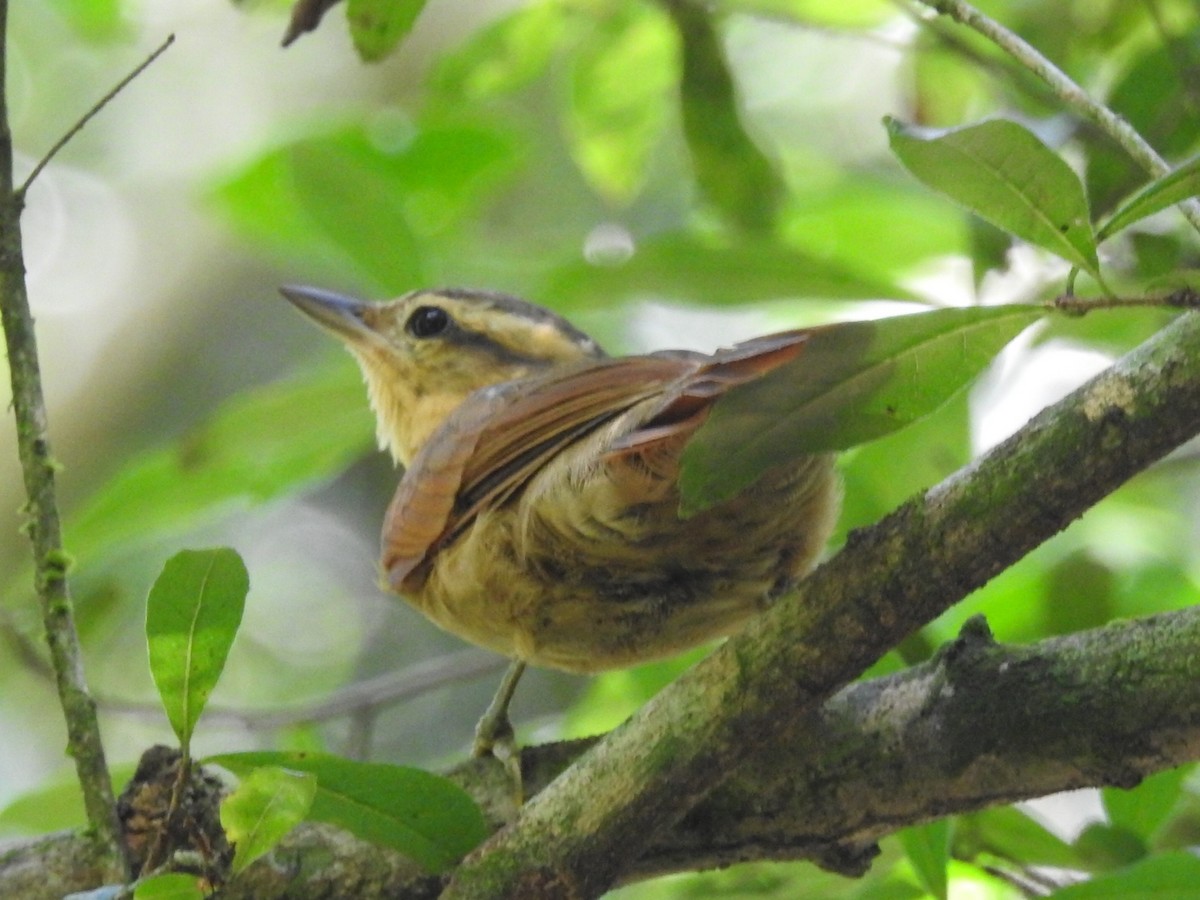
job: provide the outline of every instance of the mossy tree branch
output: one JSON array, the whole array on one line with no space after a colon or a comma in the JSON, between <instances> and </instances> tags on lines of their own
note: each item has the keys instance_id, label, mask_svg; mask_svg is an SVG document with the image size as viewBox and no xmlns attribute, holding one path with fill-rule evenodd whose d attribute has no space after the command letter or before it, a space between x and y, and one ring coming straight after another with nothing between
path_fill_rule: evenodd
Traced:
<instances>
[{"instance_id":1,"label":"mossy tree branch","mask_svg":"<svg viewBox=\"0 0 1200 900\"><path fill-rule=\"evenodd\" d=\"M1193 650L1200 641L1200 607L1021 646L997 645L977 623L927 663L897 674L847 686L813 715L794 719L772 745L760 747L730 778L671 829L634 842L621 881L750 860L808 860L850 875L870 862L877 838L907 825L1077 787L1132 784L1145 775L1200 757L1200 667ZM326 826L308 824L294 831L270 857L249 868L223 889L226 900L343 896L403 900L436 896L442 883L397 855ZM49 900L95 884L95 857L86 840L62 833L33 842L0 858L0 895ZM488 810L493 829L508 823L517 815L506 770L494 760L473 760L450 774ZM539 792L595 742L581 741L526 748L522 755L524 785L532 793Z\"/></svg>"},{"instance_id":2,"label":"mossy tree branch","mask_svg":"<svg viewBox=\"0 0 1200 900\"><path fill-rule=\"evenodd\" d=\"M12 140L8 120L5 75L7 59L7 2L0 0L0 313L7 346L18 447L28 501L26 529L33 548L35 590L39 598L50 657L67 726L68 752L73 757L83 792L88 819L113 876L124 875L125 867L112 787L101 741L95 706L85 681L82 658L67 579L69 559L63 549L55 486L55 464L50 448L33 319L27 296L20 221L25 197L24 188L14 189Z\"/></svg>"}]
</instances>

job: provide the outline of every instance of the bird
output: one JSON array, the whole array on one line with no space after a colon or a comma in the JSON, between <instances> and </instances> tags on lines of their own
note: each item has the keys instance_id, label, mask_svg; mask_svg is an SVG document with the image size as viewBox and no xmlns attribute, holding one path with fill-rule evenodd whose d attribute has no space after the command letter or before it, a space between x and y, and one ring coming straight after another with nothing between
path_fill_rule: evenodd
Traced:
<instances>
[{"instance_id":1,"label":"bird","mask_svg":"<svg viewBox=\"0 0 1200 900\"><path fill-rule=\"evenodd\" d=\"M443 629L512 660L499 692L475 731L475 756L512 744L508 705L526 664L588 675L663 658L737 632L749 618L789 590L815 565L837 520L842 490L832 453L797 453L731 497L690 516L680 513L681 454L722 397L738 385L763 379L803 352L810 332L794 330L754 338L708 354L678 349L613 358L596 341L552 310L504 293L463 288L417 289L380 304L309 286L289 285L279 290L297 309L349 349L362 370L380 444L404 470L381 527L381 582Z\"/></svg>"}]
</instances>

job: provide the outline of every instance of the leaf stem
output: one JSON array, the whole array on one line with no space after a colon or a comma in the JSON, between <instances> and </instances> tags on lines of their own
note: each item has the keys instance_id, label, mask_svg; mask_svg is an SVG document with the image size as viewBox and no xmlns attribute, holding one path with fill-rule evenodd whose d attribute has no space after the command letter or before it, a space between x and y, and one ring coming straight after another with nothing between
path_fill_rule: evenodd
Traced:
<instances>
[{"instance_id":1,"label":"leaf stem","mask_svg":"<svg viewBox=\"0 0 1200 900\"><path fill-rule=\"evenodd\" d=\"M1087 121L1092 123L1115 142L1145 171L1154 177L1163 177L1173 169L1136 130L1117 114L1091 97L1085 90L1035 48L1016 34L963 0L915 0L920 3L983 35L1016 59L1026 68L1045 82L1065 105ZM1194 199L1178 204L1183 214L1196 230L1200 233L1200 204Z\"/></svg>"},{"instance_id":2,"label":"leaf stem","mask_svg":"<svg viewBox=\"0 0 1200 900\"><path fill-rule=\"evenodd\" d=\"M23 207L23 190L13 190L13 152L4 85L7 59L7 0L0 0L0 318L4 328L12 386L12 403L16 424L18 449L28 500L26 529L33 548L35 587L40 603L51 662L67 727L68 753L74 759L92 832L112 865L116 878L124 877L128 872L109 772L105 760L95 706L84 677L82 657L67 580L70 559L63 550L55 487L56 463L51 455L33 322L25 283L20 218Z\"/></svg>"}]
</instances>

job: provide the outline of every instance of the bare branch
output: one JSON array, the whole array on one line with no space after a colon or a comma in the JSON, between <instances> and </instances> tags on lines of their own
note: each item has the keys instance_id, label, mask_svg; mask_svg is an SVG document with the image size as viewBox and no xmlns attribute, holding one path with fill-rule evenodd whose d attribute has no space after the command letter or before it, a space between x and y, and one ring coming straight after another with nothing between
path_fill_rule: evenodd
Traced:
<instances>
[{"instance_id":1,"label":"bare branch","mask_svg":"<svg viewBox=\"0 0 1200 900\"><path fill-rule=\"evenodd\" d=\"M38 162L17 191L18 197L24 197L32 183L58 152L78 134L84 126L163 53L175 40L174 34L170 34L162 44L87 111L46 153Z\"/></svg>"},{"instance_id":2,"label":"bare branch","mask_svg":"<svg viewBox=\"0 0 1200 900\"><path fill-rule=\"evenodd\" d=\"M509 663L504 657L478 650L470 649L421 661L405 668L346 686L310 703L279 709L241 709L217 705L206 706L203 720L210 725L218 723L239 725L252 731L271 731L300 724L326 721L382 709L451 684L502 671ZM101 695L97 702L104 712L123 713L162 719L162 704L131 701ZM0 633L13 639L14 633L4 628L4 620L0 615Z\"/></svg>"}]
</instances>

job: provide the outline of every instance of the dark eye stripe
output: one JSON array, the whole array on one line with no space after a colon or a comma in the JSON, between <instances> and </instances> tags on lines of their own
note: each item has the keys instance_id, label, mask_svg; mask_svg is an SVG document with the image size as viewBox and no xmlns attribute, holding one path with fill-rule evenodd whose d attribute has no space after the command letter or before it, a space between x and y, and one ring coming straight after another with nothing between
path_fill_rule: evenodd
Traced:
<instances>
[{"instance_id":1,"label":"dark eye stripe","mask_svg":"<svg viewBox=\"0 0 1200 900\"><path fill-rule=\"evenodd\" d=\"M485 353L502 363L509 364L525 364L533 366L548 365L554 361L524 353L499 342L488 336L459 326L444 332L442 338L447 342L462 348Z\"/></svg>"}]
</instances>

